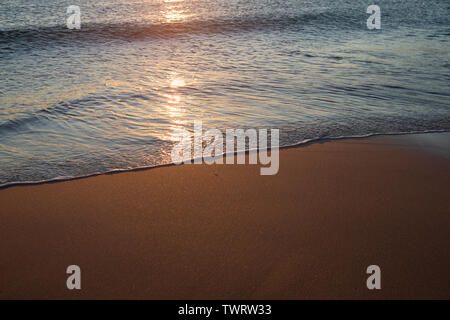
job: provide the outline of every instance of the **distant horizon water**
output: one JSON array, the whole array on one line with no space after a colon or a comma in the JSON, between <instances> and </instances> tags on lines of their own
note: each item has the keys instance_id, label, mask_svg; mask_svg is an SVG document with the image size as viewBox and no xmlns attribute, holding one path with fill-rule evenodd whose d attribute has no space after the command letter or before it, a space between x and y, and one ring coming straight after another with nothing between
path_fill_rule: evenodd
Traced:
<instances>
[{"instance_id":1,"label":"distant horizon water","mask_svg":"<svg viewBox=\"0 0 450 320\"><path fill-rule=\"evenodd\" d=\"M3 0L0 8L0 186L17 182L49 180L61 177L76 177L111 171L170 164L170 153L174 142L172 132L177 129L191 130L194 120L202 120L204 129L253 128L280 128L280 146L317 139L403 132L427 132L450 131L450 3L445 0L354 1L296 0L275 1L271 0L180 0L176 1L160 0L139 1L133 0L66 1L46 0L30 3L24 0ZM368 30L366 8L373 3L381 7L381 30ZM81 30L68 30L66 8L74 4L81 8Z\"/></svg>"}]
</instances>

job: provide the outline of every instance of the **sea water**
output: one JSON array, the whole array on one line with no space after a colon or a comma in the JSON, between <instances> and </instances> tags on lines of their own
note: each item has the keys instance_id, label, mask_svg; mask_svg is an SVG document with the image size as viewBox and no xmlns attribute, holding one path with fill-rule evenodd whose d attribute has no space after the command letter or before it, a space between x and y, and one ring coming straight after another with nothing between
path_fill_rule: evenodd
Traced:
<instances>
[{"instance_id":1,"label":"sea water","mask_svg":"<svg viewBox=\"0 0 450 320\"><path fill-rule=\"evenodd\" d=\"M171 163L170 152L175 142L172 133L181 127L191 131L194 120L201 120L205 130L209 128L275 128L280 129L280 145L291 145L305 140L378 133L450 131L450 2L446 0L380 0L375 2L359 0L106 0L84 0L2 0L0 6L0 185L26 181L38 181ZM366 8L374 3L381 8L381 30L368 30ZM67 8L72 5L80 6L81 24L79 30L67 28Z\"/></svg>"}]
</instances>

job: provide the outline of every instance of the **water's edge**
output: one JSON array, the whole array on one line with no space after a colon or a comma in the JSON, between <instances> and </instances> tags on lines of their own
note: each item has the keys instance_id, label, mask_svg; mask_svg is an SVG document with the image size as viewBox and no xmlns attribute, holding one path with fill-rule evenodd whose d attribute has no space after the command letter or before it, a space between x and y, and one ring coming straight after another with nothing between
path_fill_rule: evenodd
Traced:
<instances>
[{"instance_id":1,"label":"water's edge","mask_svg":"<svg viewBox=\"0 0 450 320\"><path fill-rule=\"evenodd\" d=\"M145 166L133 168L119 169L110 170L103 172L98 172L85 175L75 176L62 176L49 179L33 181L22 181L10 182L0 185L0 190L15 186L23 186L47 184L52 183L82 179L103 175L118 174L116 173L130 172L154 169L164 167L174 166L177 164L171 163L164 164ZM279 146L279 150L303 147L316 143L320 143L341 140L366 139L374 137L383 136L413 135L418 134L443 133L450 132L450 130L441 129L443 130L429 130L419 131L397 132L373 133L359 135L345 136L329 137L305 139L305 140L292 144ZM238 150L233 153L223 153L216 158L232 156L245 151ZM262 151L255 149L248 149L244 152L247 154L251 152ZM189 160L194 161L194 157Z\"/></svg>"}]
</instances>

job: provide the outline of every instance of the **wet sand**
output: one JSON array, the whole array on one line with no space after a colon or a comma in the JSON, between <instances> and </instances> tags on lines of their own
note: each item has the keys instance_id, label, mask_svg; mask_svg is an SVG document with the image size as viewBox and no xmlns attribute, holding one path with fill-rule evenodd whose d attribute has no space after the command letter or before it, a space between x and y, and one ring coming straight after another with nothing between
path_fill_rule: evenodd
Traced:
<instances>
[{"instance_id":1,"label":"wet sand","mask_svg":"<svg viewBox=\"0 0 450 320\"><path fill-rule=\"evenodd\" d=\"M38 298L85 299L113 298L132 299L307 299L450 298L450 162L447 156L421 148L406 138L378 137L319 143L280 151L280 170L276 176L260 176L258 165L186 165L99 176L71 181L31 186L18 186L0 190L0 299ZM82 289L70 291L66 287L66 267L73 264L81 266ZM380 265L382 290L366 289L366 268L371 264Z\"/></svg>"}]
</instances>

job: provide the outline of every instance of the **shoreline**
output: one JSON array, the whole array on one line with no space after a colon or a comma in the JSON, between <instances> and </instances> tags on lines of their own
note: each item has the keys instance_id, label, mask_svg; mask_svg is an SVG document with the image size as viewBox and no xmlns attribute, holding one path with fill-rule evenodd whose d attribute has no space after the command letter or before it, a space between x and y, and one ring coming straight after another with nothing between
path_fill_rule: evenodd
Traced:
<instances>
[{"instance_id":1,"label":"shoreline","mask_svg":"<svg viewBox=\"0 0 450 320\"><path fill-rule=\"evenodd\" d=\"M426 150L408 139L386 136L363 139L346 139L314 143L301 147L280 149L280 172L274 176L259 176L260 165L174 165L109 174L52 183L1 188L0 241L0 298L5 299L316 299L425 299L438 298L449 299L450 267L450 201L448 197L450 162L445 156ZM82 289L71 291L66 288L66 267L73 264L80 265L82 272ZM373 264L381 266L382 290L372 291L366 288L366 267Z\"/></svg>"},{"instance_id":2,"label":"shoreline","mask_svg":"<svg viewBox=\"0 0 450 320\"><path fill-rule=\"evenodd\" d=\"M406 132L372 133L361 135L318 138L305 139L305 140L292 144L279 146L279 150L295 148L302 148L317 143L321 143L345 140L349 140L368 139L380 137L387 137L423 135L450 134L450 130L443 130L412 131ZM77 176L65 176L52 178L43 180L31 181L24 181L8 182L0 185L0 191L11 187L20 186L28 186L37 185L70 181L89 178L103 175L107 175L130 172L148 170L174 166L179 166L173 163L168 163L164 164L160 164L140 167L120 169L120 168L102 172L97 172L89 174ZM218 157L224 157L236 156L238 152L237 150L232 154L228 154L224 153ZM245 150L245 154L247 155L251 152L257 152L260 150ZM192 158L189 160L193 161L197 158Z\"/></svg>"}]
</instances>

